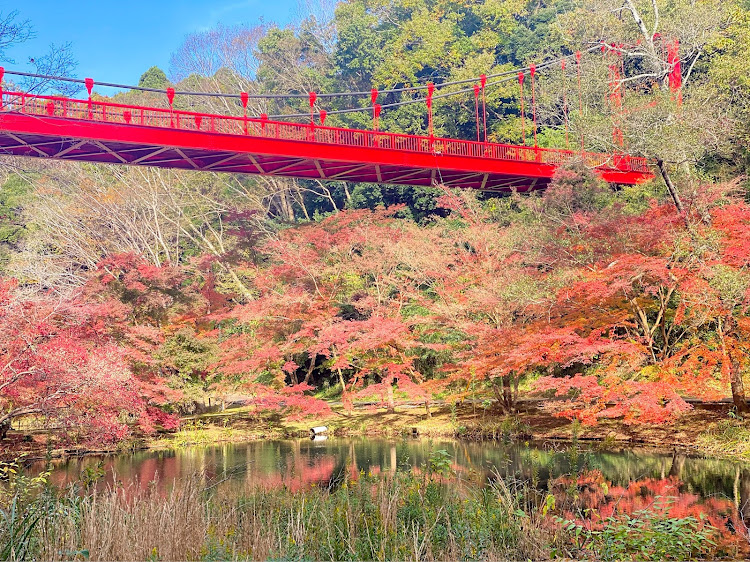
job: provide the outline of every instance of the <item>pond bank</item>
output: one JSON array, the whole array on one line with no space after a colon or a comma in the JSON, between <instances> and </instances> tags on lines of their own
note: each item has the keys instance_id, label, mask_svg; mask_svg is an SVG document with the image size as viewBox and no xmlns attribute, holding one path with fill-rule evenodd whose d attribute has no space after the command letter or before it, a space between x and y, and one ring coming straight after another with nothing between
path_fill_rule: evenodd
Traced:
<instances>
[{"instance_id":1,"label":"pond bank","mask_svg":"<svg viewBox=\"0 0 750 562\"><path fill-rule=\"evenodd\" d=\"M454 407L443 405L433 407L430 418L423 408L401 407L393 414L379 408L359 408L347 413L337 404L329 414L305 420L289 420L277 415L257 415L244 408L237 408L218 413L184 418L180 431L160 433L154 436L139 436L113 447L91 448L60 447L49 441L50 434L11 432L8 439L0 444L0 460L12 460L22 455L28 458L59 457L71 455L111 453L131 450L160 449L222 443L279 439L308 436L310 426L328 426L330 435L341 436L395 437L410 435L478 440L510 439L535 442L576 440L610 446L647 446L671 450L676 449L713 457L750 460L750 427L746 421L729 418L728 409L692 410L674 424L650 425L628 425L619 420L604 420L595 426L586 426L542 412L533 410L510 416L497 415L469 405Z\"/></svg>"}]
</instances>

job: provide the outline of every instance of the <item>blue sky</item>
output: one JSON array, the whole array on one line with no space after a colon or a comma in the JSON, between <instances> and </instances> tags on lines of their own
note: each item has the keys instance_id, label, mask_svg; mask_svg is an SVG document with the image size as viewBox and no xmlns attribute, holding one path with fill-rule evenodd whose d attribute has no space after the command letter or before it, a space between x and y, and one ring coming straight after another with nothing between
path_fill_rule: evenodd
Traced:
<instances>
[{"instance_id":1,"label":"blue sky","mask_svg":"<svg viewBox=\"0 0 750 562\"><path fill-rule=\"evenodd\" d=\"M207 29L220 22L225 24L254 23L260 22L285 24L296 19L300 12L298 0L76 0L37 0L28 2L18 2L15 7L0 1L0 12L5 13L13 9L18 9L20 19L30 19L37 36L9 52L17 64L5 64L8 68L27 70L25 63L28 57L46 53L51 43L60 44L71 42L74 55L78 62L76 73L79 78L90 77L100 81L130 84L136 84L141 74L151 66L156 65L168 72L169 56L189 33Z\"/></svg>"}]
</instances>

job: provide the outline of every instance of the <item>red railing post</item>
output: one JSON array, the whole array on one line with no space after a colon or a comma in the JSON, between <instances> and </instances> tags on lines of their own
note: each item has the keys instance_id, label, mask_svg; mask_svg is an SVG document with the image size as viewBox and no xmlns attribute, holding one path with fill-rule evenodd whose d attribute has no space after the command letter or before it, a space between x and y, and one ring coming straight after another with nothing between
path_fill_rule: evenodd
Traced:
<instances>
[{"instance_id":1,"label":"red railing post","mask_svg":"<svg viewBox=\"0 0 750 562\"><path fill-rule=\"evenodd\" d=\"M480 132L479 109L479 94L480 88L479 84L474 84L473 90L474 88L475 106L475 117L477 138L477 142L481 142Z\"/></svg>"},{"instance_id":2,"label":"red railing post","mask_svg":"<svg viewBox=\"0 0 750 562\"><path fill-rule=\"evenodd\" d=\"M312 90L309 94L310 116L310 123L314 125L314 105L316 101L318 95L314 92Z\"/></svg>"},{"instance_id":3,"label":"red railing post","mask_svg":"<svg viewBox=\"0 0 750 562\"><path fill-rule=\"evenodd\" d=\"M378 107L377 100L379 93L376 88L371 88L371 102L373 109L373 126L374 130L378 131L378 126L379 110L376 108Z\"/></svg>"},{"instance_id":4,"label":"red railing post","mask_svg":"<svg viewBox=\"0 0 750 562\"><path fill-rule=\"evenodd\" d=\"M481 74L480 77L480 82L482 94L483 116L484 139L484 143L487 143L487 120L486 97L486 90L487 78L485 74Z\"/></svg>"},{"instance_id":5,"label":"red railing post","mask_svg":"<svg viewBox=\"0 0 750 562\"><path fill-rule=\"evenodd\" d=\"M379 130L379 118L382 110L382 106L376 103L373 107L374 123L374 131L377 133ZM376 135L376 142L379 146L378 138Z\"/></svg>"},{"instance_id":6,"label":"red railing post","mask_svg":"<svg viewBox=\"0 0 750 562\"><path fill-rule=\"evenodd\" d=\"M537 139L537 125L536 108L535 85L535 81L536 67L533 63L530 66L530 74L532 97L532 111L533 133L534 144L535 148L538 146Z\"/></svg>"},{"instance_id":7,"label":"red railing post","mask_svg":"<svg viewBox=\"0 0 750 562\"><path fill-rule=\"evenodd\" d=\"M314 119L314 105L318 95L314 92L312 90L309 94L310 116L310 134L311 140L315 141L315 137L314 126L315 126Z\"/></svg>"},{"instance_id":8,"label":"red railing post","mask_svg":"<svg viewBox=\"0 0 750 562\"><path fill-rule=\"evenodd\" d=\"M2 84L4 73L4 67L0 67L0 109L1 111L4 107L3 98L3 89Z\"/></svg>"},{"instance_id":9,"label":"red railing post","mask_svg":"<svg viewBox=\"0 0 750 562\"><path fill-rule=\"evenodd\" d=\"M520 115L521 119L522 139L522 145L526 145L525 117L524 99L523 84L525 76L523 71L518 71L518 78L520 94Z\"/></svg>"},{"instance_id":10,"label":"red railing post","mask_svg":"<svg viewBox=\"0 0 750 562\"><path fill-rule=\"evenodd\" d=\"M93 119L92 102L92 91L94 83L93 78L85 78L84 82L88 93L88 119Z\"/></svg>"},{"instance_id":11,"label":"red railing post","mask_svg":"<svg viewBox=\"0 0 750 562\"><path fill-rule=\"evenodd\" d=\"M170 118L170 127L174 127L173 106L173 102L175 94L174 88L170 87L166 90L167 99L169 104Z\"/></svg>"},{"instance_id":12,"label":"red railing post","mask_svg":"<svg viewBox=\"0 0 750 562\"><path fill-rule=\"evenodd\" d=\"M244 122L244 134L246 135L248 134L247 107L249 99L249 94L246 92L241 92L240 97L243 108Z\"/></svg>"},{"instance_id":13,"label":"red railing post","mask_svg":"<svg viewBox=\"0 0 750 562\"><path fill-rule=\"evenodd\" d=\"M428 111L428 125L429 137L433 138L433 123L432 104L433 100L432 97L434 92L435 86L431 81L427 85L427 94L426 103Z\"/></svg>"}]
</instances>

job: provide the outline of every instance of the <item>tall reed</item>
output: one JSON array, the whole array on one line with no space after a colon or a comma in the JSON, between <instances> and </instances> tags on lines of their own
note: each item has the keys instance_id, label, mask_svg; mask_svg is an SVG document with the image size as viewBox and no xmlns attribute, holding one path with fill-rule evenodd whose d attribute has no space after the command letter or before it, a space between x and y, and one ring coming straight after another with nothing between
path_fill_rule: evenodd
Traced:
<instances>
[{"instance_id":1,"label":"tall reed","mask_svg":"<svg viewBox=\"0 0 750 562\"><path fill-rule=\"evenodd\" d=\"M314 487L301 490L208 486L201 475L175 482L167 488L158 485L117 487L81 494L74 491L52 497L51 490L35 501L46 505L24 550L18 550L13 558L117 560L215 560L219 559L412 560L478 559L493 560L546 558L556 537L534 516L523 486L500 481L485 490L470 490L443 483L434 475L399 474L375 477L361 474L355 481L345 476L329 487Z\"/></svg>"}]
</instances>

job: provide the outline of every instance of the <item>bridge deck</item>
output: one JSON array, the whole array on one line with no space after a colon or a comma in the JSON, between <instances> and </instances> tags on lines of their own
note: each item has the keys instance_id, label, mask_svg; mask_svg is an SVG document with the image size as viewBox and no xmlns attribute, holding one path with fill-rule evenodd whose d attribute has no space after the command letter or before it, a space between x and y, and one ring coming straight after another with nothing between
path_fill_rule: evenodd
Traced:
<instances>
[{"instance_id":1,"label":"bridge deck","mask_svg":"<svg viewBox=\"0 0 750 562\"><path fill-rule=\"evenodd\" d=\"M429 185L440 182L448 186L497 191L516 189L522 191L545 187L560 164L581 157L609 183L636 184L653 177L645 159L631 156L581 152L339 128L172 110L4 91L0 99L0 154L104 163L152 166L222 172L288 176L300 178L409 185Z\"/></svg>"}]
</instances>

